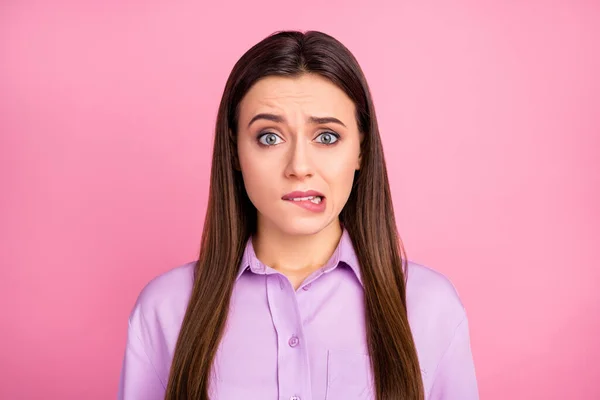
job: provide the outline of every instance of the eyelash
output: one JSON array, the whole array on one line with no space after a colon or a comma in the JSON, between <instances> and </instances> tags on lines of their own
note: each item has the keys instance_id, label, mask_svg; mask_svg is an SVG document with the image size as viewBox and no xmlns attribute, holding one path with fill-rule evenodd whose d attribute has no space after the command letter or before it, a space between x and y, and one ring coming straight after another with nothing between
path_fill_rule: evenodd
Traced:
<instances>
[{"instance_id":1,"label":"eyelash","mask_svg":"<svg viewBox=\"0 0 600 400\"><path fill-rule=\"evenodd\" d=\"M324 134L328 134L334 136L336 139L336 141L330 144L328 144L320 143L326 146L332 146L336 144L340 139L340 135L332 131L325 131L320 133L317 137L318 137ZM266 145L260 142L260 139L265 136L271 134L278 136L280 139L280 136L273 132L263 132L257 136L257 141L260 146L265 147L273 147L276 145Z\"/></svg>"}]
</instances>

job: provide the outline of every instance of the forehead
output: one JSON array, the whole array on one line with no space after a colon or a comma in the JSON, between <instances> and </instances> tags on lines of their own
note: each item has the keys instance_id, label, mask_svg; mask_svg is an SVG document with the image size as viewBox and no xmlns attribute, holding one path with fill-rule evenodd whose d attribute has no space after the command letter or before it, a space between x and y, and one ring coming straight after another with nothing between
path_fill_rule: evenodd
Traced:
<instances>
[{"instance_id":1,"label":"forehead","mask_svg":"<svg viewBox=\"0 0 600 400\"><path fill-rule=\"evenodd\" d=\"M261 79L251 87L240 103L240 124L248 120L258 113L267 112L275 112L283 114L300 112L307 115L336 117L344 122L351 123L355 115L355 106L351 99L338 87L327 79L315 74L303 74L296 77L287 77L271 76Z\"/></svg>"}]
</instances>

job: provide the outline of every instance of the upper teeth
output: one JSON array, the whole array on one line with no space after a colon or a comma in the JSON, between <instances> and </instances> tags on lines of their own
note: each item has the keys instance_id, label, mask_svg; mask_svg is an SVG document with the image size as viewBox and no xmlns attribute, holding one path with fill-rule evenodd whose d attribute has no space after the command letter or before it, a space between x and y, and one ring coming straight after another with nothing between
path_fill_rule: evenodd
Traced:
<instances>
[{"instance_id":1,"label":"upper teeth","mask_svg":"<svg viewBox=\"0 0 600 400\"><path fill-rule=\"evenodd\" d=\"M309 200L313 202L314 203L319 204L321 201L322 200L320 196L310 196L306 197L294 198L291 200L296 201L304 201Z\"/></svg>"}]
</instances>

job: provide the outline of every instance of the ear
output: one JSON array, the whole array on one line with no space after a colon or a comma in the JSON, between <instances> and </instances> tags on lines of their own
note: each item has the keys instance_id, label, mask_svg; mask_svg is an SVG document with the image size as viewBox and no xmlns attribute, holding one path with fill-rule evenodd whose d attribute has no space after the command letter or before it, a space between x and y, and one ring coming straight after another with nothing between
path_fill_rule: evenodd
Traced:
<instances>
[{"instance_id":1,"label":"ear","mask_svg":"<svg viewBox=\"0 0 600 400\"><path fill-rule=\"evenodd\" d=\"M360 137L359 154L356 165L355 169L358 170L360 170L362 162L362 156L363 150L362 146L364 137L364 133L360 133Z\"/></svg>"}]
</instances>

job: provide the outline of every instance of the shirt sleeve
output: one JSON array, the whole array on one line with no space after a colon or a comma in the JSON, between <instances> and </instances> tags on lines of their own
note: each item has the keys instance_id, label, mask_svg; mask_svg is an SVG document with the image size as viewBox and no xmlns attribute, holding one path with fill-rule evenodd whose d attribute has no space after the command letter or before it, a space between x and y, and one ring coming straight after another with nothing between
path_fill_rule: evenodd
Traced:
<instances>
[{"instance_id":1,"label":"shirt sleeve","mask_svg":"<svg viewBox=\"0 0 600 400\"><path fill-rule=\"evenodd\" d=\"M436 370L432 386L430 393L429 400L478 400L479 396L473 359L471 349L468 321L466 315L457 328L450 344L443 355Z\"/></svg>"},{"instance_id":2,"label":"shirt sleeve","mask_svg":"<svg viewBox=\"0 0 600 400\"><path fill-rule=\"evenodd\" d=\"M163 400L165 395L165 387L149 357L147 351L136 330L130 321L128 330L126 347L120 376L117 400Z\"/></svg>"}]
</instances>

